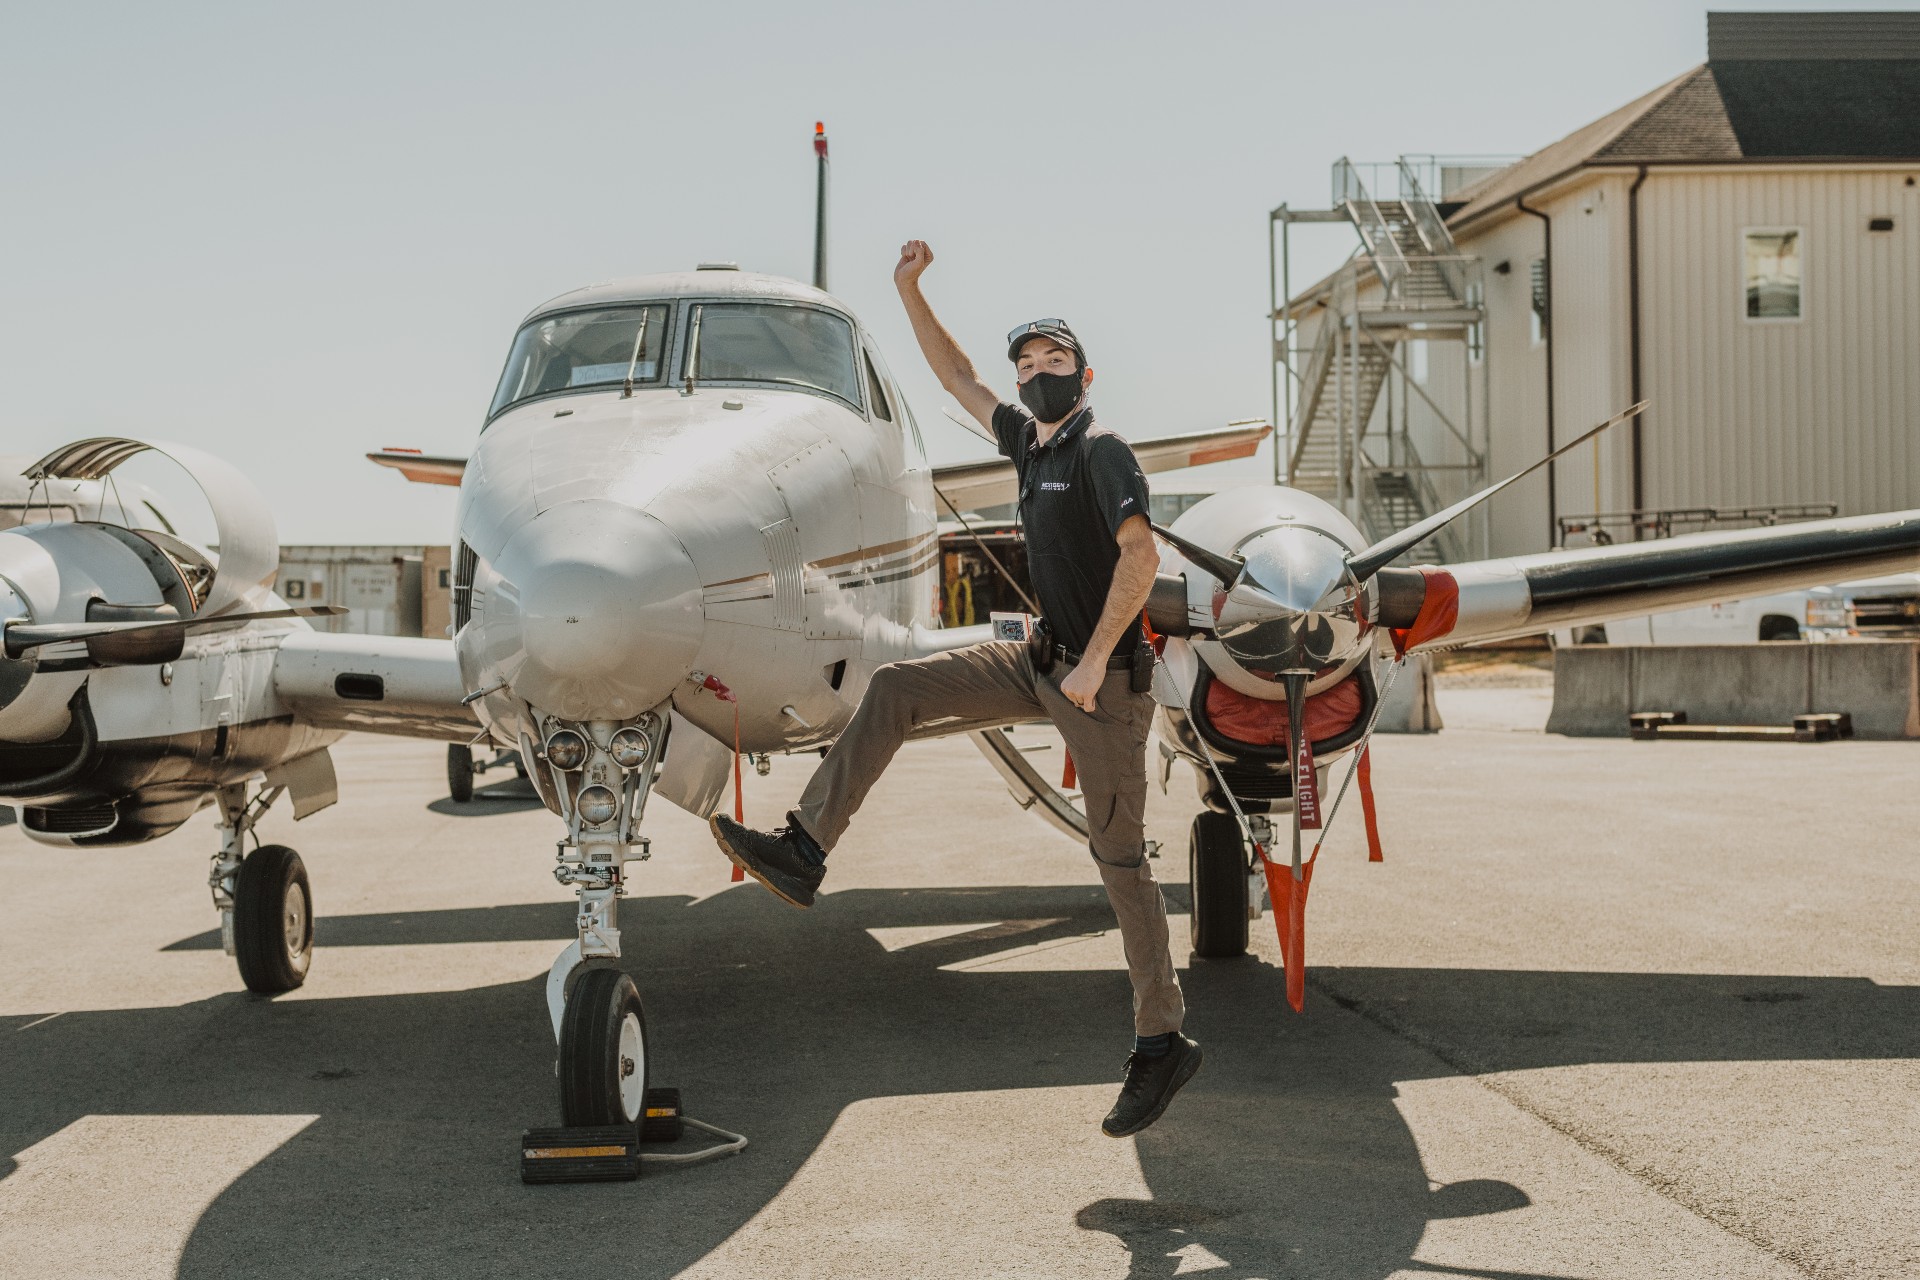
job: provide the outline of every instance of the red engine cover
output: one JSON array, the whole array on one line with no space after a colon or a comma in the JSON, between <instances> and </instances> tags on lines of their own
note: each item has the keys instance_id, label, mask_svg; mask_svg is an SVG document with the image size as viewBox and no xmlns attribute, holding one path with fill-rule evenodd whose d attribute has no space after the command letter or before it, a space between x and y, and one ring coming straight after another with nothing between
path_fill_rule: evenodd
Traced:
<instances>
[{"instance_id":1,"label":"red engine cover","mask_svg":"<svg viewBox=\"0 0 1920 1280\"><path fill-rule=\"evenodd\" d=\"M1210 682L1206 699L1206 715L1220 735L1251 745L1270 747L1286 747L1289 734L1289 707L1284 701L1265 701L1244 695L1216 679ZM1349 729L1361 715L1362 694L1356 675L1351 675L1333 687L1306 700L1305 729L1309 743L1325 741Z\"/></svg>"}]
</instances>

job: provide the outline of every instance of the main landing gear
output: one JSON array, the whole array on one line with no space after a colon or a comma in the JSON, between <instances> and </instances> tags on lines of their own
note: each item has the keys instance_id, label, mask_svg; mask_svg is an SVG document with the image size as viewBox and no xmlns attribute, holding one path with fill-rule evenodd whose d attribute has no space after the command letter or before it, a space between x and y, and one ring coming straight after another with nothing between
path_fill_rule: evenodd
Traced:
<instances>
[{"instance_id":1,"label":"main landing gear","mask_svg":"<svg viewBox=\"0 0 1920 1280\"><path fill-rule=\"evenodd\" d=\"M302 860L293 849L280 845L259 846L249 854L243 847L254 826L284 789L279 786L267 787L249 799L250 783L222 787L217 797L220 812L219 845L208 877L214 903L221 913L223 947L235 959L246 988L260 994L278 994L301 986L307 976L313 953L313 911L309 879Z\"/></svg>"},{"instance_id":2,"label":"main landing gear","mask_svg":"<svg viewBox=\"0 0 1920 1280\"><path fill-rule=\"evenodd\" d=\"M476 761L471 745L452 744L447 747L447 774L450 798L458 804L470 803L474 797L477 776L490 770L502 767L512 767L519 778L527 778L526 768L517 751L496 751L490 759L484 762Z\"/></svg>"},{"instance_id":3,"label":"main landing gear","mask_svg":"<svg viewBox=\"0 0 1920 1280\"><path fill-rule=\"evenodd\" d=\"M554 962L545 988L558 1049L557 1065L563 1123L569 1127L637 1125L644 1119L648 1074L646 1025L640 997L633 980L616 966L622 952L617 917L628 862L649 858L648 841L637 833L664 747L670 721L658 712L625 724L603 720L580 725L544 718L545 739L539 751L530 753L532 767L543 769L568 828L556 851L555 878L578 893L577 936Z\"/></svg>"},{"instance_id":4,"label":"main landing gear","mask_svg":"<svg viewBox=\"0 0 1920 1280\"><path fill-rule=\"evenodd\" d=\"M1248 946L1250 920L1259 916L1264 899L1263 873L1256 854L1247 845L1234 814L1203 810L1196 816L1190 834L1191 943L1193 954L1205 958L1228 958L1243 955ZM1248 815L1256 840L1271 850L1272 823L1265 814Z\"/></svg>"}]
</instances>

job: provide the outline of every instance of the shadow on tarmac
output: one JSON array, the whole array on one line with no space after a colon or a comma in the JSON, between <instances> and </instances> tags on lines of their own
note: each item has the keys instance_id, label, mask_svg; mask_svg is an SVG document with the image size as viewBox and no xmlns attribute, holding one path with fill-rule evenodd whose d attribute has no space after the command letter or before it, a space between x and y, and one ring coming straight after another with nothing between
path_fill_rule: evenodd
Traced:
<instances>
[{"instance_id":1,"label":"shadow on tarmac","mask_svg":"<svg viewBox=\"0 0 1920 1280\"><path fill-rule=\"evenodd\" d=\"M446 795L425 806L431 812L446 816L469 818L486 817L543 808L543 804L531 782L521 778L515 778L475 789L473 800L461 803Z\"/></svg>"},{"instance_id":2,"label":"shadow on tarmac","mask_svg":"<svg viewBox=\"0 0 1920 1280\"><path fill-rule=\"evenodd\" d=\"M9 1103L0 1114L0 1151L12 1156L87 1114L316 1114L320 1119L239 1178L201 1216L178 1264L183 1278L260 1274L266 1257L302 1276L674 1274L720 1245L782 1191L850 1103L884 1096L1116 1083L1125 1050L1127 986L1120 971L945 971L940 966L1112 927L1098 887L841 891L802 915L748 886L702 900L636 897L622 908L627 960L647 1000L653 1083L683 1086L689 1112L751 1135L745 1155L620 1185L526 1188L516 1181L515 1137L558 1116L541 978L449 993L277 1001L236 993L181 1007L68 1014L0 1042ZM1408 1268L1429 1221L1523 1207L1526 1189L1484 1180L1433 1188L1395 1102L1395 1080L1584 1063L1920 1057L1920 990L1849 979L1350 968L1318 970L1305 1016L1285 1010L1281 972L1250 958L1195 964L1185 979L1208 1064L1160 1123L1136 1139L1151 1200L1098 1200L1077 1210L1076 1224L1123 1242L1136 1280L1173 1276L1195 1242L1229 1264L1206 1275L1382 1277ZM571 903L323 918L314 981L325 984L327 946L567 938ZM1034 921L1026 930L984 929L887 952L867 927ZM169 949L218 946L217 935L197 935Z\"/></svg>"}]
</instances>

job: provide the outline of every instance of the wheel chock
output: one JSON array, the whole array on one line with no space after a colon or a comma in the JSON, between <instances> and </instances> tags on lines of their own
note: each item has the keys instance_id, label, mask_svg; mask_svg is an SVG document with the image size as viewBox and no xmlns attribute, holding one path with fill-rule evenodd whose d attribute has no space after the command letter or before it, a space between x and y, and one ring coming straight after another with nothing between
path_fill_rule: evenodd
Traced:
<instances>
[{"instance_id":1,"label":"wheel chock","mask_svg":"<svg viewBox=\"0 0 1920 1280\"><path fill-rule=\"evenodd\" d=\"M545 1128L524 1130L521 1141L520 1178L528 1185L632 1180L640 1176L640 1140L636 1127L625 1125L595 1127Z\"/></svg>"},{"instance_id":2,"label":"wheel chock","mask_svg":"<svg viewBox=\"0 0 1920 1280\"><path fill-rule=\"evenodd\" d=\"M643 1116L639 1128L640 1140L644 1143L670 1143L679 1141L685 1130L681 1109L680 1089L673 1087L650 1088L645 1092Z\"/></svg>"},{"instance_id":3,"label":"wheel chock","mask_svg":"<svg viewBox=\"0 0 1920 1280\"><path fill-rule=\"evenodd\" d=\"M520 1180L528 1185L635 1180L643 1163L684 1165L698 1163L745 1150L747 1138L682 1114L680 1090L674 1087L648 1089L643 1099L643 1113L639 1125L527 1129L521 1137ZM641 1152L641 1144L677 1143L690 1127L719 1141L700 1149L677 1153Z\"/></svg>"}]
</instances>

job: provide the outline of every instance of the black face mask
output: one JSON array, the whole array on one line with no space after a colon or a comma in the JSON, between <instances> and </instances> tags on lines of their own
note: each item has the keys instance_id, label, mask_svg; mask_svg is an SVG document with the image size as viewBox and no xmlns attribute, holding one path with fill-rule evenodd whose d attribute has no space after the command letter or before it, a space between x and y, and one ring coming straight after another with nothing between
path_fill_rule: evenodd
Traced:
<instances>
[{"instance_id":1,"label":"black face mask","mask_svg":"<svg viewBox=\"0 0 1920 1280\"><path fill-rule=\"evenodd\" d=\"M1036 373L1018 388L1020 400L1041 423L1055 423L1064 419L1081 397L1084 388L1081 374L1077 371L1071 375Z\"/></svg>"}]
</instances>

